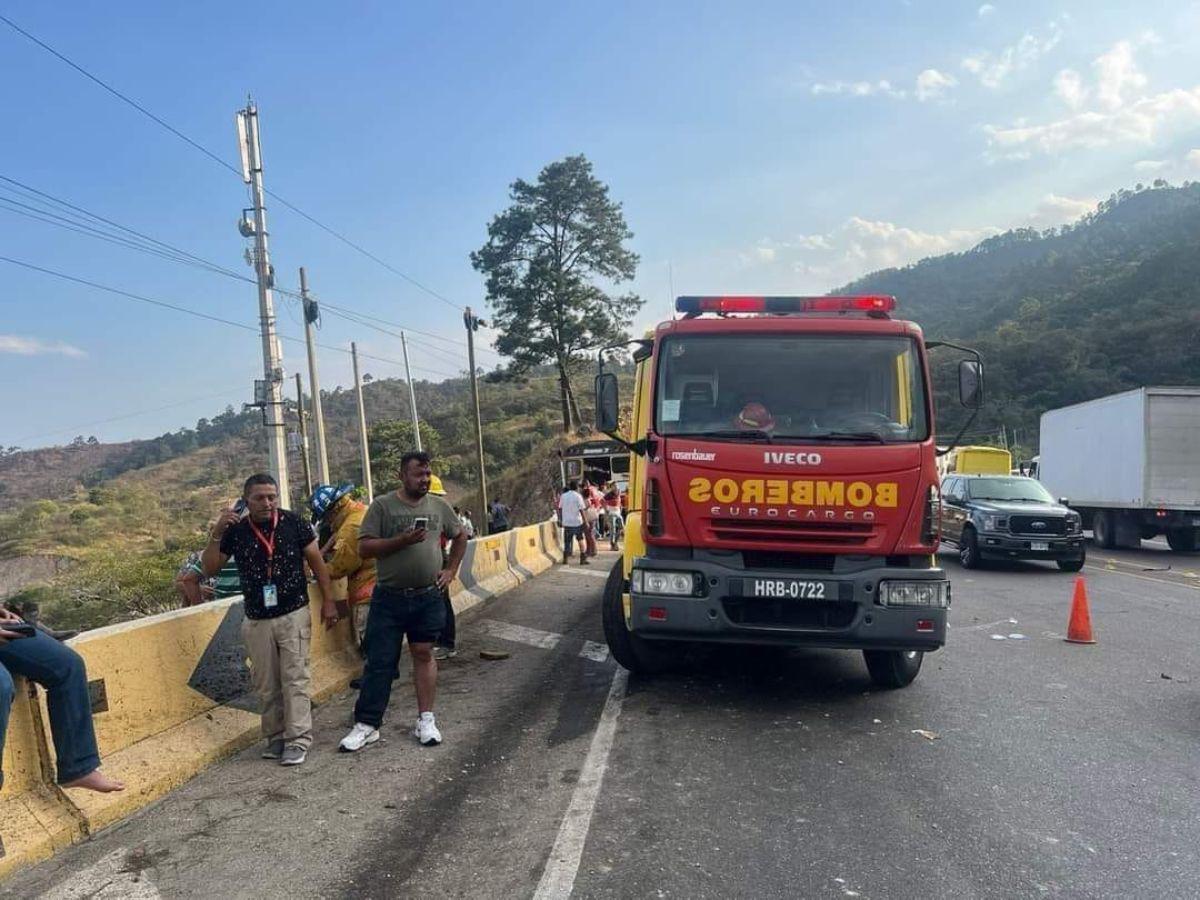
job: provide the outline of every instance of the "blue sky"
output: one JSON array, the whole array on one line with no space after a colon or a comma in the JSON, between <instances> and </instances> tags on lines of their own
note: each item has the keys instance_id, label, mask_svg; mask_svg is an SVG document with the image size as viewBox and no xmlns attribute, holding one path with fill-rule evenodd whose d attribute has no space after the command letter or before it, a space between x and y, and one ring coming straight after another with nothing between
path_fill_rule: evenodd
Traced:
<instances>
[{"instance_id":1,"label":"blue sky","mask_svg":"<svg viewBox=\"0 0 1200 900\"><path fill-rule=\"evenodd\" d=\"M467 262L515 177L534 178L544 163L584 152L625 209L642 262L635 287L647 301L642 324L665 316L671 292L821 292L874 269L966 247L999 229L1068 222L1121 186L1200 176L1200 4L979 2L547 3L38 3L7 0L0 12L232 163L237 159L232 115L251 91L260 105L267 186L455 303L482 307L482 281ZM0 445L39 446L93 433L105 441L152 436L249 398L261 357L255 335L128 301L0 262L0 381L6 386ZM249 275L235 221L247 198L241 181L0 23L0 173ZM97 242L0 210L2 255L249 324L258 320L253 286ZM318 297L457 342L463 335L459 313L274 203L269 208L273 260L281 283L294 288L302 264ZM394 338L327 316L320 341L395 360L401 355ZM416 375L437 378L465 367L461 347L413 334ZM324 386L350 383L348 357L321 351ZM302 335L296 306L279 297L280 332ZM392 363L367 360L364 369L379 377L401 374ZM285 344L287 371L303 369L302 347Z\"/></svg>"}]
</instances>

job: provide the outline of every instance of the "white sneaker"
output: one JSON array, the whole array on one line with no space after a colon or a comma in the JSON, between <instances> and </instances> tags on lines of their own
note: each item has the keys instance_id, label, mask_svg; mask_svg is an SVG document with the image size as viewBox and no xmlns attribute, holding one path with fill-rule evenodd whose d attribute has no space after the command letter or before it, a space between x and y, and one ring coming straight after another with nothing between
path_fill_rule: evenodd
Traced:
<instances>
[{"instance_id":1,"label":"white sneaker","mask_svg":"<svg viewBox=\"0 0 1200 900\"><path fill-rule=\"evenodd\" d=\"M433 712L421 713L414 731L414 735L422 745L427 746L439 745L442 741L442 736L436 725Z\"/></svg>"},{"instance_id":2,"label":"white sneaker","mask_svg":"<svg viewBox=\"0 0 1200 900\"><path fill-rule=\"evenodd\" d=\"M340 750L344 752L355 752L367 745L378 741L379 737L378 730L369 725L356 722L350 732L340 743Z\"/></svg>"}]
</instances>

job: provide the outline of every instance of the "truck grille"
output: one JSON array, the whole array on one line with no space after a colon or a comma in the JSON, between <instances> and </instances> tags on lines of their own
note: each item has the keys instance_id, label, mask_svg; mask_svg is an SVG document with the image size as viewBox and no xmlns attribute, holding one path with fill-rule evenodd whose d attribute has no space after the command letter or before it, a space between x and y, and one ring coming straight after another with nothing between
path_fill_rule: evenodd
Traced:
<instances>
[{"instance_id":1,"label":"truck grille","mask_svg":"<svg viewBox=\"0 0 1200 900\"><path fill-rule=\"evenodd\" d=\"M852 601L816 602L802 602L764 598L726 597L721 601L726 615L735 624L753 626L764 626L838 629L848 627L853 620L858 606Z\"/></svg>"},{"instance_id":2,"label":"truck grille","mask_svg":"<svg viewBox=\"0 0 1200 900\"><path fill-rule=\"evenodd\" d=\"M1067 525L1065 517L1054 516L1011 515L1010 520L1010 530L1012 534L1036 536L1047 535L1051 536L1067 534ZM1043 527L1035 527L1033 523L1041 523Z\"/></svg>"},{"instance_id":3,"label":"truck grille","mask_svg":"<svg viewBox=\"0 0 1200 900\"><path fill-rule=\"evenodd\" d=\"M876 530L872 524L849 522L796 521L774 519L762 520L735 518L715 518L709 521L710 534L714 540L734 542L748 541L762 543L795 543L863 546L870 542Z\"/></svg>"}]
</instances>

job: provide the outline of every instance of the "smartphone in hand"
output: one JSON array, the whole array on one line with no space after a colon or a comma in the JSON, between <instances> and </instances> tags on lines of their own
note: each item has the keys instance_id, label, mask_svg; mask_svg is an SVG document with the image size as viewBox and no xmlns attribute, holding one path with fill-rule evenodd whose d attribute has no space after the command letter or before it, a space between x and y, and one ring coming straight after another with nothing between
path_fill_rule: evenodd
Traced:
<instances>
[{"instance_id":1,"label":"smartphone in hand","mask_svg":"<svg viewBox=\"0 0 1200 900\"><path fill-rule=\"evenodd\" d=\"M413 526L413 530L427 530L429 521L427 517L416 517Z\"/></svg>"}]
</instances>

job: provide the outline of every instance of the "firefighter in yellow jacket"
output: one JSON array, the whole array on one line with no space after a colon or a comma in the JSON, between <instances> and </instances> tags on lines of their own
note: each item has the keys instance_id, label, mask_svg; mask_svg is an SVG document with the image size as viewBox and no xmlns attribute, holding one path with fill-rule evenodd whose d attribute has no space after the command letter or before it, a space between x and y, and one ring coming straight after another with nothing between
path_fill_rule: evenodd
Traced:
<instances>
[{"instance_id":1,"label":"firefighter in yellow jacket","mask_svg":"<svg viewBox=\"0 0 1200 900\"><path fill-rule=\"evenodd\" d=\"M361 648L366 629L371 597L376 581L376 563L374 559L363 560L358 553L359 529L367 510L366 505L349 496L354 489L353 484L345 483L335 487L326 484L318 485L312 494L311 507L315 521L326 520L334 539L333 555L328 562L330 578L348 577L348 602L357 643Z\"/></svg>"}]
</instances>

